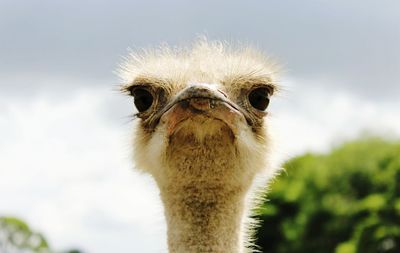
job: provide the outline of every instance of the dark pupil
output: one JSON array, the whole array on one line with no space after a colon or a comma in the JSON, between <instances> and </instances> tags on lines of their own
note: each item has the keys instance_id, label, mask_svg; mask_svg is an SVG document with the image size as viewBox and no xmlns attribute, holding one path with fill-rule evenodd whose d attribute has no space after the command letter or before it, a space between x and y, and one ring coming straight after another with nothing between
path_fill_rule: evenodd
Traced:
<instances>
[{"instance_id":1,"label":"dark pupil","mask_svg":"<svg viewBox=\"0 0 400 253\"><path fill-rule=\"evenodd\" d=\"M134 98L134 103L139 112L143 112L150 108L153 102L153 98L152 94L148 91L144 89L140 88L139 88L132 90L131 93Z\"/></svg>"},{"instance_id":2,"label":"dark pupil","mask_svg":"<svg viewBox=\"0 0 400 253\"><path fill-rule=\"evenodd\" d=\"M269 103L269 90L266 88L258 88L254 90L249 94L249 101L252 106L257 109L263 111L268 107Z\"/></svg>"}]
</instances>

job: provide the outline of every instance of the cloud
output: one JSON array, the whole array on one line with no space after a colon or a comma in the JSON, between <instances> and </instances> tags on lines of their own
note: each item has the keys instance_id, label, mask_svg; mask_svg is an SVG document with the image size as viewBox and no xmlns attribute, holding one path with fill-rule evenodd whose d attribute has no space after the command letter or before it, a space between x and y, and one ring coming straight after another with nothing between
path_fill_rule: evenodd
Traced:
<instances>
[{"instance_id":1,"label":"cloud","mask_svg":"<svg viewBox=\"0 0 400 253\"><path fill-rule=\"evenodd\" d=\"M324 87L320 87L311 80L306 81L310 85L303 85L302 81L296 80L285 80L287 91L276 98L272 101L271 112L271 119L275 132L279 136L280 152L287 155L288 157L308 151L317 152L327 152L335 145L337 145L346 140L359 137L363 134L374 135L390 138L400 138L400 115L397 109L400 105L400 101L377 102L379 101L369 100L362 96L358 96L342 88L327 91ZM335 87L334 83L329 87Z\"/></svg>"}]
</instances>

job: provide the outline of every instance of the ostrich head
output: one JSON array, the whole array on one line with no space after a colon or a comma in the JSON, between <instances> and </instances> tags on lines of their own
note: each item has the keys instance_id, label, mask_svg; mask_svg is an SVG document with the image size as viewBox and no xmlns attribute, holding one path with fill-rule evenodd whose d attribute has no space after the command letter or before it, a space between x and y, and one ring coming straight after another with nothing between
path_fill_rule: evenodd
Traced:
<instances>
[{"instance_id":1,"label":"ostrich head","mask_svg":"<svg viewBox=\"0 0 400 253\"><path fill-rule=\"evenodd\" d=\"M157 183L164 206L168 229L168 246L170 252L244 252L246 231L245 219L248 208L247 200L255 178L261 171L268 178L274 174L274 170L269 164L270 139L268 129L268 107L271 97L277 89L274 77L275 67L261 54L247 47L235 48L223 43L202 40L187 48L173 49L164 47L130 55L122 66L120 72L124 82L123 90L134 97L138 120L134 135L134 158L136 167L151 174Z\"/></svg>"}]
</instances>

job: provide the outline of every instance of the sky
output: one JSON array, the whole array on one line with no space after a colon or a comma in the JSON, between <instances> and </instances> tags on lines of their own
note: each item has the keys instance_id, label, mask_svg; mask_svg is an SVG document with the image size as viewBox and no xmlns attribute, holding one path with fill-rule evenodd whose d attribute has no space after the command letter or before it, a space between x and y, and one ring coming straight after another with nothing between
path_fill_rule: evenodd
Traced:
<instances>
[{"instance_id":1,"label":"sky","mask_svg":"<svg viewBox=\"0 0 400 253\"><path fill-rule=\"evenodd\" d=\"M277 151L283 160L305 152L325 152L344 141L368 133L399 139L400 133L400 2L396 1L233 1L121 1L38 1L0 0L0 215L13 215L23 218L36 230L44 232L52 247L59 250L76 247L88 253L127 252L166 252L166 228L157 188L151 178L136 171L130 157L131 131L135 123L129 117L134 110L132 100L117 92L119 81L114 71L130 48L137 49L156 46L163 42L173 45L186 45L200 35L205 35L211 40L224 40L248 43L258 48L283 66L280 81L285 90L271 101L271 121L278 144Z\"/></svg>"}]
</instances>

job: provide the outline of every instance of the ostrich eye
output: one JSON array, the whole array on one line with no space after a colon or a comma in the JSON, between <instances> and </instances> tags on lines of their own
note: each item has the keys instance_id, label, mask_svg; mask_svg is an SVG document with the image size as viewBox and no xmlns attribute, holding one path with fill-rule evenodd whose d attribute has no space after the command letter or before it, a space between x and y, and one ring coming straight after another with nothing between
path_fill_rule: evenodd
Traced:
<instances>
[{"instance_id":1,"label":"ostrich eye","mask_svg":"<svg viewBox=\"0 0 400 253\"><path fill-rule=\"evenodd\" d=\"M139 112L143 112L149 109L153 103L154 99L153 95L147 90L144 88L135 88L130 91L131 94L134 98L134 103L136 107Z\"/></svg>"},{"instance_id":2,"label":"ostrich eye","mask_svg":"<svg viewBox=\"0 0 400 253\"><path fill-rule=\"evenodd\" d=\"M264 87L260 87L253 90L252 90L248 96L248 99L250 103L254 108L258 110L263 111L268 107L270 99L269 98L270 93L269 89Z\"/></svg>"}]
</instances>

